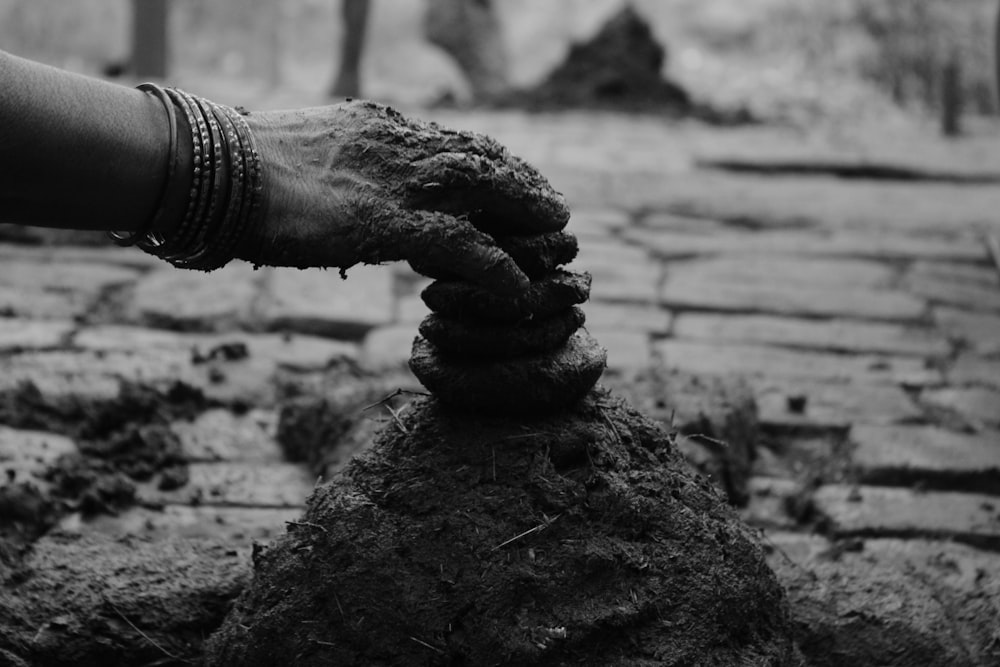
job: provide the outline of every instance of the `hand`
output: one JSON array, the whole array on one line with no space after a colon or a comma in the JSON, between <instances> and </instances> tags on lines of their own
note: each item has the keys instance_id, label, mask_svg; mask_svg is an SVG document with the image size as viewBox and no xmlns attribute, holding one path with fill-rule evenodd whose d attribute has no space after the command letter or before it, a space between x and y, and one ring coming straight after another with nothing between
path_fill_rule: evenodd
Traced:
<instances>
[{"instance_id":1,"label":"hand","mask_svg":"<svg viewBox=\"0 0 1000 667\"><path fill-rule=\"evenodd\" d=\"M361 100L336 106L289 111L253 113L245 117L254 133L263 161L266 203L259 229L249 230L237 256L258 264L303 267L318 266L347 268L361 262L371 264L399 260L417 260L420 265L448 270L494 291L515 294L526 288L529 280L508 255L500 251L491 236L540 234L562 230L570 216L564 200L536 170L512 155L494 140L474 133L454 131L408 119L389 107Z\"/></svg>"}]
</instances>

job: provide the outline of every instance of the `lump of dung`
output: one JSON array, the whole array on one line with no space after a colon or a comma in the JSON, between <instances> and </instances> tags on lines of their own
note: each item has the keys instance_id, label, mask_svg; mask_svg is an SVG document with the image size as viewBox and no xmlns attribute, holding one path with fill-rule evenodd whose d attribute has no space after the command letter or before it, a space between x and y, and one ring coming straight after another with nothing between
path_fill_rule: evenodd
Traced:
<instances>
[{"instance_id":1,"label":"lump of dung","mask_svg":"<svg viewBox=\"0 0 1000 667\"><path fill-rule=\"evenodd\" d=\"M510 256L524 273L531 279L543 277L560 267L571 262L578 254L578 241L574 235L565 231L551 233L520 236L500 236L495 238L498 247ZM411 260L411 265L418 273L439 280L459 280L458 276L443 269L422 264L418 261Z\"/></svg>"},{"instance_id":2,"label":"lump of dung","mask_svg":"<svg viewBox=\"0 0 1000 667\"><path fill-rule=\"evenodd\" d=\"M349 464L344 478L315 490L302 521L255 558L254 578L209 646L208 665L506 665L796 665L787 602L756 540L705 479L692 474L665 431L623 404L596 390L571 408L560 413L521 419L474 417L443 408L437 399L418 400L378 437L372 449Z\"/></svg>"},{"instance_id":3,"label":"lump of dung","mask_svg":"<svg viewBox=\"0 0 1000 667\"><path fill-rule=\"evenodd\" d=\"M462 281L436 281L423 290L421 297L433 312L455 318L466 318L494 322L509 323L531 318L547 318L588 300L591 282L591 275L560 270L532 282L525 295L511 300L471 283Z\"/></svg>"},{"instance_id":4,"label":"lump of dung","mask_svg":"<svg viewBox=\"0 0 1000 667\"><path fill-rule=\"evenodd\" d=\"M570 337L565 345L553 352L508 359L471 360L445 356L421 337L415 341L409 367L425 387L443 402L451 406L473 412L516 415L554 411L580 400L598 381L606 365L606 352L586 331L578 331Z\"/></svg>"},{"instance_id":5,"label":"lump of dung","mask_svg":"<svg viewBox=\"0 0 1000 667\"><path fill-rule=\"evenodd\" d=\"M417 379L445 404L463 411L515 415L559 410L579 400L596 384L606 365L606 351L581 328L585 318L577 306L589 298L591 275L558 269L576 256L578 245L575 236L564 231L547 234L494 236L496 243L530 276L530 284L524 295L513 297L498 295L469 282L440 277L423 291L422 298L433 313L420 324L421 337L415 341L409 365Z\"/></svg>"},{"instance_id":6,"label":"lump of dung","mask_svg":"<svg viewBox=\"0 0 1000 667\"><path fill-rule=\"evenodd\" d=\"M666 49L657 41L649 24L629 4L608 20L590 40L572 46L564 61L555 68L542 83L531 89L511 93L500 104L538 108L606 108L631 111L662 110L679 116L691 112L694 106L688 93L676 83L663 78L662 73L666 58Z\"/></svg>"},{"instance_id":7,"label":"lump of dung","mask_svg":"<svg viewBox=\"0 0 1000 667\"><path fill-rule=\"evenodd\" d=\"M510 324L495 324L455 319L433 314L425 318L419 325L420 334L436 348L447 354L470 358L505 358L529 355L552 351L564 345L572 334L584 324L585 318L583 311L575 306L563 312L541 320L528 320Z\"/></svg>"}]
</instances>

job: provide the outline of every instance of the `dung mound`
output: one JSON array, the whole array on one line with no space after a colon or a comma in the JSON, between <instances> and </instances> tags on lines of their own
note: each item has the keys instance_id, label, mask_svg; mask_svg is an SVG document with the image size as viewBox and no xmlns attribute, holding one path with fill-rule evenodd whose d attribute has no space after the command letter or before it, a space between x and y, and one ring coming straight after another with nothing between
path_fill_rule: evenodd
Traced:
<instances>
[{"instance_id":1,"label":"dung mound","mask_svg":"<svg viewBox=\"0 0 1000 667\"><path fill-rule=\"evenodd\" d=\"M207 664L214 665L673 665L796 665L785 597L753 536L705 479L692 474L666 433L620 401L597 389L574 407L554 414L522 419L472 417L449 410L435 398L418 400L378 436L372 449L352 461L343 478L315 491L302 521L254 559L255 577L209 645Z\"/></svg>"},{"instance_id":2,"label":"dung mound","mask_svg":"<svg viewBox=\"0 0 1000 667\"><path fill-rule=\"evenodd\" d=\"M661 74L666 58L666 50L656 39L648 23L630 6L626 5L605 24L589 41L573 44L565 59L537 87L513 93L500 103L512 106L522 106L546 109L573 108L664 111L677 116L687 115L692 109L692 102L687 92L677 84L663 78Z\"/></svg>"}]
</instances>

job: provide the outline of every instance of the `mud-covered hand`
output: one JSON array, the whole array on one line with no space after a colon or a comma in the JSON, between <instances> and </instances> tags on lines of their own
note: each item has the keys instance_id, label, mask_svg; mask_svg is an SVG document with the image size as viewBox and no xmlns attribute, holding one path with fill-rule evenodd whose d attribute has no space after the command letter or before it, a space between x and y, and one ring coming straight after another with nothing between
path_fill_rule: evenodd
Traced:
<instances>
[{"instance_id":1,"label":"mud-covered hand","mask_svg":"<svg viewBox=\"0 0 1000 667\"><path fill-rule=\"evenodd\" d=\"M454 131L406 118L389 107L362 100L335 106L289 111L253 113L246 117L256 138L264 165L266 208L259 227L250 231L238 254L242 258L263 265L306 267L315 266L347 268L356 264L404 260L449 270L495 291L513 293L527 287L527 279L508 255L499 250L490 235L538 234L562 230L570 216L564 200L536 170L517 158L492 139L475 133Z\"/></svg>"}]
</instances>

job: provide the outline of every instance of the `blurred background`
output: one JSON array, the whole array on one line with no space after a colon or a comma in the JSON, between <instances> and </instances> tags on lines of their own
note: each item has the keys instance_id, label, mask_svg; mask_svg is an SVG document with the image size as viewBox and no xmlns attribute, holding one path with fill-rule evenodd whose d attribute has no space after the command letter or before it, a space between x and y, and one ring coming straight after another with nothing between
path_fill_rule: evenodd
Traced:
<instances>
[{"instance_id":1,"label":"blurred background","mask_svg":"<svg viewBox=\"0 0 1000 667\"><path fill-rule=\"evenodd\" d=\"M656 37L669 51L662 68L696 99L715 105L746 108L761 118L803 122L939 115L942 110L946 75L955 73L957 93L964 114L977 118L996 112L992 53L996 3L987 0L635 0L630 3L648 20ZM229 85L240 91L286 90L290 103L322 102L335 74L344 32L339 0L168 0L169 80L209 92ZM132 2L128 0L90 0L80 3L57 0L0 0L0 45L7 51L80 72L98 74L130 58ZM361 72L366 96L409 106L425 105L446 95L466 100L469 87L453 61L426 40L421 28L424 0L373 0ZM625 3L621 0L501 0L493 2L509 57L509 77L514 86L531 86L563 59L572 43L588 37Z\"/></svg>"}]
</instances>

